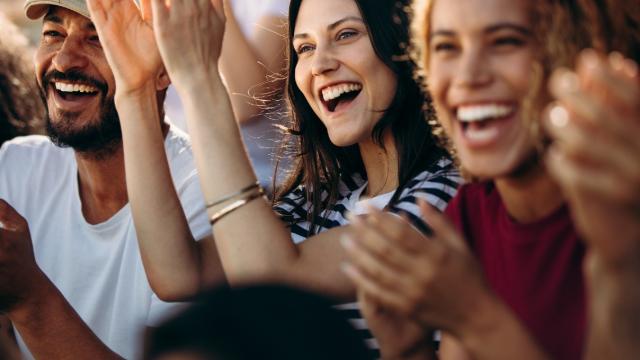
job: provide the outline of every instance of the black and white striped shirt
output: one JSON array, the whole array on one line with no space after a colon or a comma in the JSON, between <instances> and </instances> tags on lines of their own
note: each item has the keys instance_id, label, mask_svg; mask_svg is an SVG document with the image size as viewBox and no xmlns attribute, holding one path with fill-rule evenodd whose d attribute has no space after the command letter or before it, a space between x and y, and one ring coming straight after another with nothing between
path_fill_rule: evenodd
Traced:
<instances>
[{"instance_id":1,"label":"black and white striped shirt","mask_svg":"<svg viewBox=\"0 0 640 360\"><path fill-rule=\"evenodd\" d=\"M414 226L424 231L427 227L420 217L420 211L417 203L417 199L423 199L443 212L447 204L455 194L458 186L463 181L451 159L444 158L419 174L407 183L394 203L388 204L394 194L390 193L380 195L373 198L361 201L360 196L368 183L359 175L343 178L339 185L337 202L329 208L324 210L321 215L321 224L312 224L308 219L308 214L313 206L306 199L304 188L299 187L287 195L273 208L291 229L292 239L295 243L300 243L310 237L312 225L317 225L316 232L322 232L331 228L348 224L346 217L348 212L363 213L365 203L399 214L406 214ZM369 331L365 321L359 311L357 303L351 303L335 306L338 310L342 311L358 331L361 331L368 346L377 352L379 346Z\"/></svg>"}]
</instances>

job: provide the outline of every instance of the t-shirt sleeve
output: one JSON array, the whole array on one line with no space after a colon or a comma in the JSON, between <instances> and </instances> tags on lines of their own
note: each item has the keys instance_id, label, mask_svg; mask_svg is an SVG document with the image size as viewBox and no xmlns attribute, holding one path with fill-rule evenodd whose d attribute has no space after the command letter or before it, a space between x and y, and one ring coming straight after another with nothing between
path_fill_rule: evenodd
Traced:
<instances>
[{"instance_id":1,"label":"t-shirt sleeve","mask_svg":"<svg viewBox=\"0 0 640 360\"><path fill-rule=\"evenodd\" d=\"M292 234L292 240L296 243L302 242L309 237L310 227L310 223L308 220L308 214L311 208L311 204L307 202L303 187L299 187L284 196L274 205L273 209L280 218L289 228Z\"/></svg>"},{"instance_id":2,"label":"t-shirt sleeve","mask_svg":"<svg viewBox=\"0 0 640 360\"><path fill-rule=\"evenodd\" d=\"M462 179L456 169L452 166L448 166L436 172L425 171L410 181L403 191L398 200L388 206L388 211L401 215L405 215L413 225L423 232L429 233L430 229L422 219L421 213L417 203L419 199L424 200L439 210L444 211L449 201L453 198Z\"/></svg>"}]
</instances>

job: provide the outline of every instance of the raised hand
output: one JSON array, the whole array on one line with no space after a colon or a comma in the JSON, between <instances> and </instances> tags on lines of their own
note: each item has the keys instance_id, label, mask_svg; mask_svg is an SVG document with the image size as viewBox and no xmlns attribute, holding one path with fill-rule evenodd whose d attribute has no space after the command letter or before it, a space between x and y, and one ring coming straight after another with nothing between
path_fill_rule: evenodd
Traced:
<instances>
[{"instance_id":1,"label":"raised hand","mask_svg":"<svg viewBox=\"0 0 640 360\"><path fill-rule=\"evenodd\" d=\"M591 251L599 260L612 265L637 262L640 255L640 140L640 78L636 64L616 52L607 57L597 54L592 50L586 50L579 56L575 71L564 69L556 70L551 79L549 88L558 101L550 109L546 128L554 141L550 149L547 163L550 172L561 185L571 206L574 219L579 232L588 243Z\"/></svg>"},{"instance_id":2,"label":"raised hand","mask_svg":"<svg viewBox=\"0 0 640 360\"><path fill-rule=\"evenodd\" d=\"M155 33L158 45L167 70L170 76L178 90L191 84L192 80L199 80L206 79L211 74L217 75L225 24L223 0L208 0L172 1L169 7L164 0L151 0Z\"/></svg>"},{"instance_id":3,"label":"raised hand","mask_svg":"<svg viewBox=\"0 0 640 360\"><path fill-rule=\"evenodd\" d=\"M126 95L141 89L152 81L154 86L163 86L156 83L163 70L161 57L155 42L151 20L151 12L149 0L142 0L140 10L133 0L88 0L87 4L106 56L116 79L116 94Z\"/></svg>"},{"instance_id":4,"label":"raised hand","mask_svg":"<svg viewBox=\"0 0 640 360\"><path fill-rule=\"evenodd\" d=\"M393 214L372 210L368 218L353 218L353 229L343 242L351 262L345 266L345 272L355 283L357 287L384 307L404 316L418 320L423 326L451 331L453 334L472 317L479 301L492 298L483 278L482 271L463 239L443 217L440 213L423 203L421 207L424 216L434 231L433 235L427 236L423 235L405 220Z\"/></svg>"}]
</instances>

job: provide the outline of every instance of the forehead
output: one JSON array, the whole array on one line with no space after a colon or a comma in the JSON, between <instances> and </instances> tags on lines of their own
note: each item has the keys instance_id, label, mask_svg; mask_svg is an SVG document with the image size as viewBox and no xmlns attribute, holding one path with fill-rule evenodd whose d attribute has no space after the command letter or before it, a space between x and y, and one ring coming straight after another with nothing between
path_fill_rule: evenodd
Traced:
<instances>
[{"instance_id":1,"label":"forehead","mask_svg":"<svg viewBox=\"0 0 640 360\"><path fill-rule=\"evenodd\" d=\"M325 29L330 25L335 23L347 17L352 17L361 18L360 10L354 0L303 0L299 10L295 25L295 33L307 33Z\"/></svg>"},{"instance_id":2,"label":"forehead","mask_svg":"<svg viewBox=\"0 0 640 360\"><path fill-rule=\"evenodd\" d=\"M95 26L90 19L76 12L63 7L55 6L50 6L48 11L43 19L43 24L50 23L54 23L60 25L64 27L70 27L74 26L82 29L91 30L95 30Z\"/></svg>"},{"instance_id":3,"label":"forehead","mask_svg":"<svg viewBox=\"0 0 640 360\"><path fill-rule=\"evenodd\" d=\"M530 0L435 0L433 6L429 21L432 30L438 30L442 29L453 30L483 30L488 26L494 24L507 22L525 25L529 23L530 5Z\"/></svg>"}]
</instances>

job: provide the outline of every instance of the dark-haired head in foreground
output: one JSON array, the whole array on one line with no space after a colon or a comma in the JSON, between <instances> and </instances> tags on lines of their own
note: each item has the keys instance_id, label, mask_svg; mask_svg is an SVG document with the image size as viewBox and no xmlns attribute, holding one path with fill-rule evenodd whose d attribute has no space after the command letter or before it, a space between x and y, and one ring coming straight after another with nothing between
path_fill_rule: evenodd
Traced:
<instances>
[{"instance_id":1,"label":"dark-haired head in foreground","mask_svg":"<svg viewBox=\"0 0 640 360\"><path fill-rule=\"evenodd\" d=\"M258 286L238 289L220 288L201 296L188 310L154 330L148 338L146 360L214 360L275 359L372 359L360 337L341 315L331 309L331 303L322 297L298 290L277 286Z\"/></svg>"}]
</instances>

